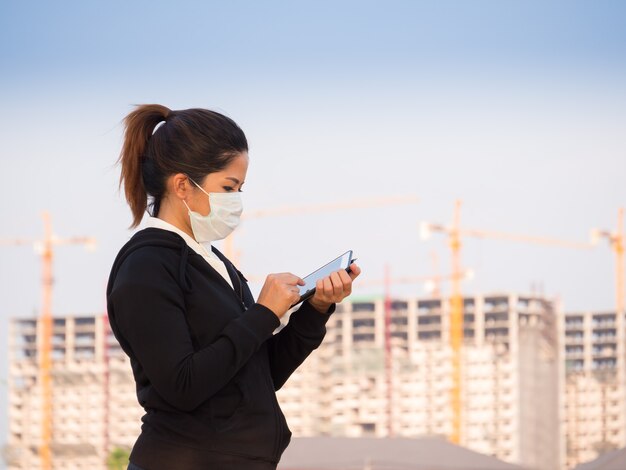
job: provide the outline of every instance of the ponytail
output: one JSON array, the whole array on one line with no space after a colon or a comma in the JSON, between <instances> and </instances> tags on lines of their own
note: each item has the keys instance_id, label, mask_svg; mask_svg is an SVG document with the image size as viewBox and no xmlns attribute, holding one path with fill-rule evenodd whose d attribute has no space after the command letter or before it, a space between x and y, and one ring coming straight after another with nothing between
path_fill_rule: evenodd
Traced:
<instances>
[{"instance_id":1,"label":"ponytail","mask_svg":"<svg viewBox=\"0 0 626 470\"><path fill-rule=\"evenodd\" d=\"M167 107L156 104L150 105L140 105L124 119L125 130L124 141L119 160L121 164L120 188L123 184L126 199L131 209L133 220L131 227L135 227L139 225L148 205L146 188L143 179L142 165L146 158L145 150L157 124L167 119L171 111Z\"/></svg>"},{"instance_id":2,"label":"ponytail","mask_svg":"<svg viewBox=\"0 0 626 470\"><path fill-rule=\"evenodd\" d=\"M222 171L237 155L248 151L248 144L244 133L233 120L217 112L198 108L174 111L161 104L140 105L124 119L125 132L122 150L118 161L121 165L120 189L123 185L126 199L131 209L133 220L131 228L138 226L148 208L151 216L158 216L159 208L167 190L166 183L168 176L182 172L201 185L207 174Z\"/></svg>"}]
</instances>

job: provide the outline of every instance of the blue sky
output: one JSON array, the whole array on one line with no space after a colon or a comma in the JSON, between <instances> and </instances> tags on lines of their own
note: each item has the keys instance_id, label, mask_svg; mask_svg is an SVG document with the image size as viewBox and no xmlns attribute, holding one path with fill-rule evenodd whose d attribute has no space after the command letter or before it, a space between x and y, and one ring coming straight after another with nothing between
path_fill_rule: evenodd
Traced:
<instances>
[{"instance_id":1,"label":"blue sky","mask_svg":"<svg viewBox=\"0 0 626 470\"><path fill-rule=\"evenodd\" d=\"M200 77L215 82L232 82L250 85L260 79L279 83L299 77L327 77L331 86L339 77L352 82L356 74L389 80L401 72L440 78L443 72L490 69L490 73L529 73L529 68L542 73L565 69L620 68L624 50L624 5L621 1L570 2L473 1L405 2L353 1L185 2L111 1L104 5L94 1L53 3L32 1L4 2L0 5L3 42L0 49L5 67L4 79L30 86L44 79L86 86L89 79L114 85L169 82L174 86L200 82Z\"/></svg>"},{"instance_id":2,"label":"blue sky","mask_svg":"<svg viewBox=\"0 0 626 470\"><path fill-rule=\"evenodd\" d=\"M56 252L54 310L56 314L100 313L104 308L104 288L113 257L129 235L130 214L117 190L118 169L114 166L121 144L121 119L136 103L159 102L172 108L205 107L225 112L240 124L249 138L251 163L244 194L246 209L334 202L365 197L412 194L419 198L419 204L247 221L236 236L243 271L252 275L288 270L303 275L347 248L353 249L364 267L363 279L380 279L386 262L397 275L432 275L432 252L439 256L439 273L448 272L449 258L444 238L419 241L419 221L450 222L455 198L463 198L462 223L468 227L586 241L591 227L614 228L617 208L626 205L626 6L625 2L441 1L202 2L92 1L41 2L0 0L0 127L2 184L0 238L37 237L43 232L39 212L50 210L58 236L92 235L100 241L95 254L75 247L61 247ZM465 292L529 291L531 283L542 282L547 294L561 297L567 310L614 308L613 257L605 244L587 252L486 240L464 240L463 264L476 270L476 278L463 286ZM39 308L39 261L29 248L0 246L0 331L6 331L8 317L32 315ZM6 339L0 337L0 378L6 378ZM423 294L422 286L394 286L397 295ZM0 435L5 435L6 423L0 422Z\"/></svg>"}]
</instances>

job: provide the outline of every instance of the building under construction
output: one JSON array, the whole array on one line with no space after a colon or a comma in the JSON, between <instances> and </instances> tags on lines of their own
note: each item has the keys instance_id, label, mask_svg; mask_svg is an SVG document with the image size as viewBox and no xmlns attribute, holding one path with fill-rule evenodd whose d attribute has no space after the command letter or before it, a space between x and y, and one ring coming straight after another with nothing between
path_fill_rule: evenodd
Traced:
<instances>
[{"instance_id":1,"label":"building under construction","mask_svg":"<svg viewBox=\"0 0 626 470\"><path fill-rule=\"evenodd\" d=\"M598 453L625 445L624 318L610 313L561 314L553 302L541 296L498 294L463 297L463 328L460 443L463 447L529 468L542 469L573 468L576 464L593 459ZM298 369L278 395L294 436L411 437L434 435L450 437L454 410L451 405L452 361L449 339L449 300L438 298L393 299L387 316L383 297L341 303L327 325L328 333L321 347ZM54 317L51 340L51 399L45 400L39 379L38 354L42 343L43 319L13 319L10 324L9 433L5 454L9 470L42 468L41 448L44 425L44 403L51 403L51 460L53 469L106 469L106 457L116 448L130 448L138 435L143 411L137 403L130 363L108 328L106 315Z\"/></svg>"},{"instance_id":2,"label":"building under construction","mask_svg":"<svg viewBox=\"0 0 626 470\"><path fill-rule=\"evenodd\" d=\"M561 341L565 363L565 373L563 379L564 418L563 427L566 442L567 468L572 468L577 464L595 459L599 454L626 446L626 430L625 343L625 314L617 315L613 312L580 312L565 314L559 324Z\"/></svg>"},{"instance_id":3,"label":"building under construction","mask_svg":"<svg viewBox=\"0 0 626 470\"><path fill-rule=\"evenodd\" d=\"M51 399L47 400L42 396L45 392L39 382L38 352L41 347L44 323L41 319L14 319L10 322L9 353L9 429L8 444L4 451L8 469L36 470L42 468L42 462L51 461L52 469L105 470L108 455L114 448L131 448L140 430L140 421L143 411L138 404L129 361L108 329L108 319L102 315L92 316L58 317L53 319L51 349ZM51 459L42 459L42 436L45 429L43 405L50 402L51 438L48 444Z\"/></svg>"},{"instance_id":4,"label":"building under construction","mask_svg":"<svg viewBox=\"0 0 626 470\"><path fill-rule=\"evenodd\" d=\"M454 409L451 404L452 368L452 352L450 347L449 302L440 298L397 300L391 301L390 322L390 347L385 346L385 300L380 298L342 303L329 322L327 336L322 346L295 374L279 393L279 398L295 436L396 436L451 435ZM554 470L560 468L563 450L559 424L559 353L557 339L557 314L554 304L542 297L510 294L497 294L463 298L463 334L461 373L460 445L528 468Z\"/></svg>"}]
</instances>

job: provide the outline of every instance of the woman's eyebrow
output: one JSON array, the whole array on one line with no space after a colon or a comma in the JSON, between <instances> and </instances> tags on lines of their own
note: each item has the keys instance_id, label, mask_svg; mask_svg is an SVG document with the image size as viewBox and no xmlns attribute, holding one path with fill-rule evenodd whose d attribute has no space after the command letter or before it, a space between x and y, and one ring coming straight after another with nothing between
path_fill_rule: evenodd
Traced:
<instances>
[{"instance_id":1,"label":"woman's eyebrow","mask_svg":"<svg viewBox=\"0 0 626 470\"><path fill-rule=\"evenodd\" d=\"M240 182L237 178L233 177L226 177L224 178L232 181L236 184L239 184Z\"/></svg>"}]
</instances>

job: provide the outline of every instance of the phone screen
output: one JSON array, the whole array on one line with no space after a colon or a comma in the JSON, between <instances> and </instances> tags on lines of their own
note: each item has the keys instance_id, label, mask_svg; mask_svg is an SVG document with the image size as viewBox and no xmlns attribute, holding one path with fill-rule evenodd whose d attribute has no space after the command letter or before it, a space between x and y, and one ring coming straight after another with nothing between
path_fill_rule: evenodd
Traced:
<instances>
[{"instance_id":1,"label":"phone screen","mask_svg":"<svg viewBox=\"0 0 626 470\"><path fill-rule=\"evenodd\" d=\"M299 302L305 300L313 294L318 280L326 277L332 273L341 269L346 269L350 266L352 259L352 250L350 250L303 278L305 282L305 286L298 286L300 291L300 298Z\"/></svg>"}]
</instances>

